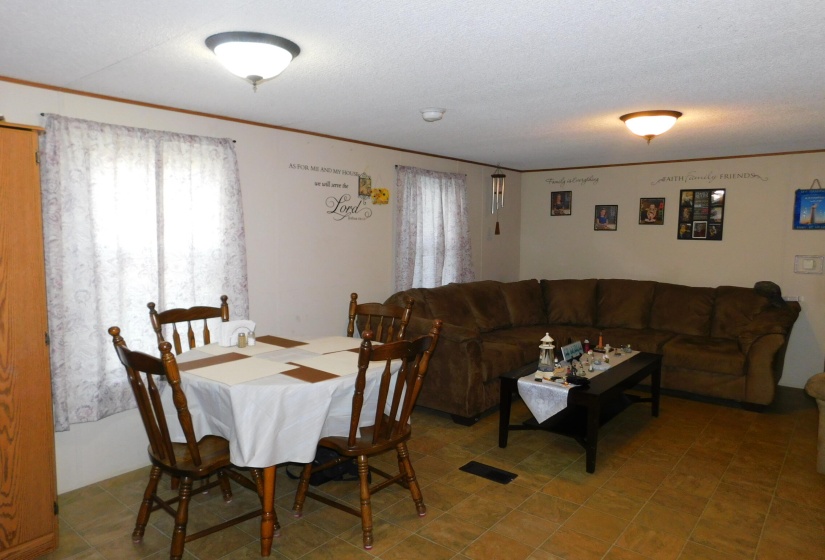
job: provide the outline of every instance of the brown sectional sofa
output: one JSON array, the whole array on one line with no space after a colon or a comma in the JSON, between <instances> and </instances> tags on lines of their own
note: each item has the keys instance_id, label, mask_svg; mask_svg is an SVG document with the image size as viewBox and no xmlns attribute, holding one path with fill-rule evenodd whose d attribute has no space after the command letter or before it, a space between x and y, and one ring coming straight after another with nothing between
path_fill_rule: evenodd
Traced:
<instances>
[{"instance_id":1,"label":"brown sectional sofa","mask_svg":"<svg viewBox=\"0 0 825 560\"><path fill-rule=\"evenodd\" d=\"M431 360L427 379L418 401L420 405L450 413L457 422L472 423L484 412L499 403L499 375L538 359L540 340L548 331L558 345L587 338L595 344L601 334L605 343L615 346L630 344L635 349L662 355L662 388L737 401L755 409L771 403L781 374L790 331L800 311L799 303L767 298L751 288L721 286L716 288L692 287L658 282L616 279L568 279L564 280L528 280L506 283L491 281L451 284L431 289L415 288L392 295L386 302L402 305L408 296L415 300L408 338L428 333L433 318L444 320L438 350Z\"/></svg>"}]
</instances>

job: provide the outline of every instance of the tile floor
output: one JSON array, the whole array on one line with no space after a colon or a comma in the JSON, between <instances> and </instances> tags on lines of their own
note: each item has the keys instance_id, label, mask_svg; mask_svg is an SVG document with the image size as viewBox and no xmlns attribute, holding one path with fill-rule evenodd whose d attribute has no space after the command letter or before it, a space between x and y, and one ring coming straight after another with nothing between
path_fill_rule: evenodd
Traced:
<instances>
[{"instance_id":1,"label":"tile floor","mask_svg":"<svg viewBox=\"0 0 825 560\"><path fill-rule=\"evenodd\" d=\"M362 550L359 519L308 499L304 518L295 520L290 512L296 484L279 468L276 487L277 513L283 529L270 557L278 559L490 559L501 560L596 559L623 560L646 559L717 560L725 559L796 560L825 558L825 476L815 472L817 413L814 403L798 390L788 390L792 402L762 414L669 396L663 397L661 417L651 419L648 405L634 404L603 428L595 474L585 474L583 450L572 440L544 432L511 432L508 448L497 448L497 412L469 428L456 425L445 415L424 409L416 410L410 449L428 508L428 516L418 519L412 502L401 488L390 487L374 497L375 548L370 552ZM130 537L148 469L140 469L60 496L60 548L45 558L79 560L169 558L171 518L160 511L153 514L143 544L133 545ZM235 560L260 558L257 519L187 544L184 559ZM240 507L253 507L253 495L239 488L231 505L224 504L218 491L197 497L191 508L190 529L204 519L230 515ZM457 470L473 459L518 473L510 485L501 485ZM351 482L333 482L319 488L325 491L357 500L357 485ZM529 416L522 402L515 403L513 419L525 419Z\"/></svg>"}]
</instances>

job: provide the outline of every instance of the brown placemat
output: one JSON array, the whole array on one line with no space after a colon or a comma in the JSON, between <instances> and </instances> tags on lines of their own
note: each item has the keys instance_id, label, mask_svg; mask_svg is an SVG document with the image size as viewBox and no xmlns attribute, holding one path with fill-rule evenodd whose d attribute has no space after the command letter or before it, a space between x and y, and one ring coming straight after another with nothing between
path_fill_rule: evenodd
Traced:
<instances>
[{"instance_id":1,"label":"brown placemat","mask_svg":"<svg viewBox=\"0 0 825 560\"><path fill-rule=\"evenodd\" d=\"M274 336L270 335L265 335L256 337L256 341L268 344L279 346L285 348L290 348L298 346L308 344L305 342L297 341Z\"/></svg>"},{"instance_id":2,"label":"brown placemat","mask_svg":"<svg viewBox=\"0 0 825 560\"><path fill-rule=\"evenodd\" d=\"M229 353L191 361L178 364L180 370L187 371L204 367L212 366L248 358L249 356L233 352Z\"/></svg>"},{"instance_id":3,"label":"brown placemat","mask_svg":"<svg viewBox=\"0 0 825 560\"><path fill-rule=\"evenodd\" d=\"M290 365L297 365L296 369L280 372L284 375L287 375L305 382L314 383L331 379L338 377L339 376L324 371L288 362Z\"/></svg>"}]
</instances>

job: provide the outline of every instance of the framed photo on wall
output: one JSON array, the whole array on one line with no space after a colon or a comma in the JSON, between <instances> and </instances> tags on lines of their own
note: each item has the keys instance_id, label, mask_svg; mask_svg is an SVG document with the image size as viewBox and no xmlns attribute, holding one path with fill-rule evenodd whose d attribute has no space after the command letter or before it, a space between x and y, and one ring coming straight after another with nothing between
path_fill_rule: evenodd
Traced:
<instances>
[{"instance_id":1,"label":"framed photo on wall","mask_svg":"<svg viewBox=\"0 0 825 560\"><path fill-rule=\"evenodd\" d=\"M797 190L795 196L793 229L825 229L825 189L811 189L807 190Z\"/></svg>"},{"instance_id":2,"label":"framed photo on wall","mask_svg":"<svg viewBox=\"0 0 825 560\"><path fill-rule=\"evenodd\" d=\"M665 198L641 198L639 208L639 224L648 225L663 225L664 220Z\"/></svg>"},{"instance_id":3,"label":"framed photo on wall","mask_svg":"<svg viewBox=\"0 0 825 560\"><path fill-rule=\"evenodd\" d=\"M601 231L613 231L617 230L618 205L595 205L594 230Z\"/></svg>"},{"instance_id":4,"label":"framed photo on wall","mask_svg":"<svg viewBox=\"0 0 825 560\"><path fill-rule=\"evenodd\" d=\"M572 191L555 191L551 193L551 216L570 216L572 212Z\"/></svg>"},{"instance_id":5,"label":"framed photo on wall","mask_svg":"<svg viewBox=\"0 0 825 560\"><path fill-rule=\"evenodd\" d=\"M680 190L678 226L677 231L677 238L688 240L722 240L724 217L725 213L726 189L694 189L694 190Z\"/></svg>"}]
</instances>

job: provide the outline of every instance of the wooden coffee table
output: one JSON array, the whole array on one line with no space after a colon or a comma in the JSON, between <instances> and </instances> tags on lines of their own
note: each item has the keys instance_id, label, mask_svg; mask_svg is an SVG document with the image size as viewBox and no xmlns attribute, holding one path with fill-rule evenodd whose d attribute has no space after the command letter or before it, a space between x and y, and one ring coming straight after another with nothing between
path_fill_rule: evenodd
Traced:
<instances>
[{"instance_id":1,"label":"wooden coffee table","mask_svg":"<svg viewBox=\"0 0 825 560\"><path fill-rule=\"evenodd\" d=\"M661 355L641 352L639 354L599 374L591 380L589 388L575 387L568 392L568 408L541 423L531 419L522 424L510 425L512 394L517 391L517 382L519 378L532 374L537 370L538 362L531 363L500 376L500 406L499 447L506 448L509 430L539 429L557 432L574 437L582 444L586 451L586 471L593 474L595 467L599 427L633 402L650 402L652 415L658 418L659 412L661 373ZM634 386L650 376L650 398L635 395L626 395L624 391Z\"/></svg>"}]
</instances>

